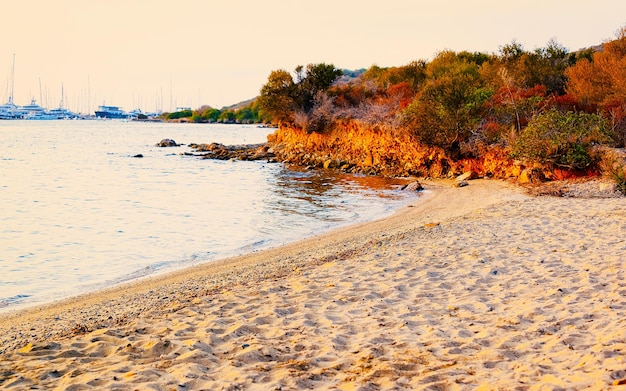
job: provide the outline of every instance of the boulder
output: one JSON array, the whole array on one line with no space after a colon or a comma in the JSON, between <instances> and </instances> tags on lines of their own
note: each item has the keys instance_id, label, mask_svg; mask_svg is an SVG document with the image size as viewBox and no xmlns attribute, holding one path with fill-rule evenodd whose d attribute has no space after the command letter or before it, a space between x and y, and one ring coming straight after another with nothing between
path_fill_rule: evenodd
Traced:
<instances>
[{"instance_id":1,"label":"boulder","mask_svg":"<svg viewBox=\"0 0 626 391\"><path fill-rule=\"evenodd\" d=\"M179 144L177 144L174 140L170 139L163 139L157 144L155 145L158 147L177 147L181 145Z\"/></svg>"},{"instance_id":2,"label":"boulder","mask_svg":"<svg viewBox=\"0 0 626 391\"><path fill-rule=\"evenodd\" d=\"M456 178L456 181L460 182L469 180L474 179L475 179L479 176L473 171L468 171L460 175Z\"/></svg>"},{"instance_id":3,"label":"boulder","mask_svg":"<svg viewBox=\"0 0 626 391\"><path fill-rule=\"evenodd\" d=\"M424 189L420 182L416 181L414 181L402 187L402 190L411 191L416 191L416 192L424 190Z\"/></svg>"},{"instance_id":4,"label":"boulder","mask_svg":"<svg viewBox=\"0 0 626 391\"><path fill-rule=\"evenodd\" d=\"M524 169L520 174L518 178L518 183L522 184L531 183L541 183L546 181L546 177L542 170L538 168L531 169Z\"/></svg>"}]
</instances>

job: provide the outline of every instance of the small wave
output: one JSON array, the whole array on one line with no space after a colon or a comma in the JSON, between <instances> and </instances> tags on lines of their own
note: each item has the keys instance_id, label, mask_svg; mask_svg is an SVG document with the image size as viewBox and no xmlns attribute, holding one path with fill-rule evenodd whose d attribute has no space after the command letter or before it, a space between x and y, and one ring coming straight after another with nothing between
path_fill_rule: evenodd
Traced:
<instances>
[{"instance_id":1,"label":"small wave","mask_svg":"<svg viewBox=\"0 0 626 391\"><path fill-rule=\"evenodd\" d=\"M263 248L267 247L272 241L271 239L263 239L241 247L239 248L240 252L247 253L256 251Z\"/></svg>"},{"instance_id":2,"label":"small wave","mask_svg":"<svg viewBox=\"0 0 626 391\"><path fill-rule=\"evenodd\" d=\"M19 294L8 298L0 299L0 308L2 308L10 306L15 304L30 297L30 295Z\"/></svg>"},{"instance_id":3,"label":"small wave","mask_svg":"<svg viewBox=\"0 0 626 391\"><path fill-rule=\"evenodd\" d=\"M153 263L142 268L128 273L112 280L107 281L102 284L96 284L98 287L116 285L126 282L140 279L164 272L172 271L208 261L216 254L212 252L206 252L208 253L194 254L188 257L177 260L157 262Z\"/></svg>"}]
</instances>

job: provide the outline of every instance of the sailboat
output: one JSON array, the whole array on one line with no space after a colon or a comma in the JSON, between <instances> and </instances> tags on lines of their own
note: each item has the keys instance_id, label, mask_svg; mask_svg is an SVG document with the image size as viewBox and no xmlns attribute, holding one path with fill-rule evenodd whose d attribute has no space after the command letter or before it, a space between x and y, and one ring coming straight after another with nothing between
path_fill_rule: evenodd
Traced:
<instances>
[{"instance_id":1,"label":"sailboat","mask_svg":"<svg viewBox=\"0 0 626 391\"><path fill-rule=\"evenodd\" d=\"M0 106L0 119L18 119L22 118L22 113L17 105L13 102L14 90L14 81L15 59L15 54L13 54L13 60L11 76L11 89L9 97L8 102Z\"/></svg>"},{"instance_id":2,"label":"sailboat","mask_svg":"<svg viewBox=\"0 0 626 391\"><path fill-rule=\"evenodd\" d=\"M64 93L64 87L62 84L62 89L61 100L58 108L52 109L51 109L47 112L56 117L54 118L56 119L75 119L79 117L77 114L72 112L64 107L65 96Z\"/></svg>"}]
</instances>

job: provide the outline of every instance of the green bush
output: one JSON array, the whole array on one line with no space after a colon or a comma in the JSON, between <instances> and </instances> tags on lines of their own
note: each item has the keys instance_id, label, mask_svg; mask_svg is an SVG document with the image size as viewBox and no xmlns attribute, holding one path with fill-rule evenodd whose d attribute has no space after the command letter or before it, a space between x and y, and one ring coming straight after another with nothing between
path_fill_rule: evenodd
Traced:
<instances>
[{"instance_id":1,"label":"green bush","mask_svg":"<svg viewBox=\"0 0 626 391\"><path fill-rule=\"evenodd\" d=\"M555 109L551 109L533 118L528 125L518 136L514 142L512 150L512 156L564 168L578 170L586 168L595 163L595 159L590 152L593 145L610 142L610 133L606 121L601 115L570 112L561 112Z\"/></svg>"},{"instance_id":2,"label":"green bush","mask_svg":"<svg viewBox=\"0 0 626 391\"><path fill-rule=\"evenodd\" d=\"M192 110L184 110L180 111L167 114L166 117L167 120L172 120L176 119L192 117L193 113Z\"/></svg>"},{"instance_id":3,"label":"green bush","mask_svg":"<svg viewBox=\"0 0 626 391\"><path fill-rule=\"evenodd\" d=\"M603 173L615 182L615 186L618 191L624 195L626 195L626 156L620 158L618 154L613 150L607 150L605 149L602 154L602 160L600 164L600 167Z\"/></svg>"},{"instance_id":4,"label":"green bush","mask_svg":"<svg viewBox=\"0 0 626 391\"><path fill-rule=\"evenodd\" d=\"M615 168L615 170L611 172L611 174L616 184L616 189L624 195L626 196L626 167L620 167L622 166Z\"/></svg>"}]
</instances>

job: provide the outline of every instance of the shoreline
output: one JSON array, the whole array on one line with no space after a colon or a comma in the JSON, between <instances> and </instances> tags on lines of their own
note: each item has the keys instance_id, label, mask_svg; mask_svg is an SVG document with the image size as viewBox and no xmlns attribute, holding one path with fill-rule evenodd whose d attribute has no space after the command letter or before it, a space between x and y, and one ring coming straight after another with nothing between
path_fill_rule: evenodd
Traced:
<instances>
[{"instance_id":1,"label":"shoreline","mask_svg":"<svg viewBox=\"0 0 626 391\"><path fill-rule=\"evenodd\" d=\"M626 329L626 286L621 260L626 257L626 207L620 199L569 199L529 196L520 188L500 181L474 180L467 187L455 188L442 180L427 186L433 191L388 218L342 228L294 243L187 269L32 309L1 315L0 388L15 386L63 387L81 384L87 389L148 386L158 389L183 385L187 388L295 389L302 388L335 389L411 389L432 387L462 389L531 388L538 385L605 388L626 378L626 338L620 330Z\"/></svg>"},{"instance_id":2,"label":"shoreline","mask_svg":"<svg viewBox=\"0 0 626 391\"><path fill-rule=\"evenodd\" d=\"M17 317L29 312L35 312L76 300L87 299L92 296L101 296L110 292L116 292L120 289L131 289L136 285L143 285L146 280L156 284L163 278L167 279L177 274L182 274L197 269L208 269L212 264L222 269L222 263L226 263L225 268L231 267L242 259L256 253L286 246L308 240L309 236L303 235L294 239L271 239L269 244L262 243L257 246L257 242L243 245L238 248L227 251L211 259L196 263L177 267L174 263L163 270L158 270L144 275L140 275L142 269L138 269L126 275L112 277L105 282L94 283L81 288L76 288L63 293L55 293L56 298L47 300L37 299L29 302L29 298L24 302L19 302L0 307L0 320ZM314 237L329 234L337 230L341 230L378 220L382 220L392 216L407 205L422 199L427 192L416 192L412 196L408 190L406 195L397 196L401 200L399 205L386 205L385 209L373 215L358 216L356 223L347 221L328 223L321 228L322 234L310 234ZM0 338L0 354L4 351ZM396 189L395 192L400 193L405 190ZM139 275L139 277L128 277L131 275Z\"/></svg>"},{"instance_id":3,"label":"shoreline","mask_svg":"<svg viewBox=\"0 0 626 391\"><path fill-rule=\"evenodd\" d=\"M76 323L60 332L56 327L51 333L38 334L37 337L64 336L93 329L122 321L140 313L125 307L128 295L145 302L142 311L147 306L152 310L172 301L172 297L197 296L218 290L225 286L242 283L245 279L235 273L244 273L255 280L284 277L294 270L284 263L303 265L316 265L325 262L329 255L320 260L312 262L303 262L297 259L303 253L310 252L312 247L323 241L338 242L353 235L360 227L372 224L385 224L388 220L402 218L399 215L413 208L415 203L419 204L433 197L447 185L441 185L447 181L436 181L428 185L430 192L423 192L413 201L388 215L377 219L338 227L317 235L292 242L239 255L231 256L192 266L125 282L93 291L67 297L47 303L41 303L0 313L0 334L6 337L8 329L21 325L25 329L28 323L41 324L42 328L50 321L55 322L64 321ZM123 315L112 319L100 313L93 313L77 315L76 311L83 313L82 308L106 303L122 310ZM178 293L170 292L165 303L150 299L145 295L156 289L160 289L169 284L175 284L177 288L182 289ZM194 286L200 283L207 285L204 290L192 292L182 286L186 279L192 280ZM10 340L0 337L0 355L9 350ZM123 300L118 299L123 296Z\"/></svg>"}]
</instances>

